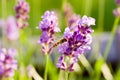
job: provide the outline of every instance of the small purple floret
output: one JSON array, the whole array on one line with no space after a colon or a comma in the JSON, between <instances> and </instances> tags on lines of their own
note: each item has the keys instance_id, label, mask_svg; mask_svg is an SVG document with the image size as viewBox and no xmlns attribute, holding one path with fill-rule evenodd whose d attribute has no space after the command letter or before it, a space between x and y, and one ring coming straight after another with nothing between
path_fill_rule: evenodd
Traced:
<instances>
[{"instance_id":1,"label":"small purple floret","mask_svg":"<svg viewBox=\"0 0 120 80\"><path fill-rule=\"evenodd\" d=\"M16 54L16 50L15 50L12 48L11 47L8 51L4 48L3 48L1 49L0 50L0 77L10 77L14 76L14 70L17 70L17 62L14 58L14 54ZM13 52L13 56L12 54Z\"/></svg>"}]
</instances>

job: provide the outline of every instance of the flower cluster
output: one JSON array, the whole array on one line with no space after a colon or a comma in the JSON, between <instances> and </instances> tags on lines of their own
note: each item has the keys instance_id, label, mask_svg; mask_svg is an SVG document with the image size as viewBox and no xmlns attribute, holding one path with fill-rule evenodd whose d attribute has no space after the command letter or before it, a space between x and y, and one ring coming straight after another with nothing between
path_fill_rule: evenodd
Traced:
<instances>
[{"instance_id":1,"label":"flower cluster","mask_svg":"<svg viewBox=\"0 0 120 80\"><path fill-rule=\"evenodd\" d=\"M7 52L7 50L3 48L1 49L0 50L0 77L12 77L14 74L14 70L18 69L17 68L17 62L14 58L15 54L16 54L16 50L12 48L10 48Z\"/></svg>"},{"instance_id":2,"label":"flower cluster","mask_svg":"<svg viewBox=\"0 0 120 80\"><path fill-rule=\"evenodd\" d=\"M28 14L30 10L29 5L25 0L18 0L18 3L15 7L16 15L16 19L17 17L18 23L17 24L19 28L23 28L28 26L28 22L26 21L29 17Z\"/></svg>"},{"instance_id":3,"label":"flower cluster","mask_svg":"<svg viewBox=\"0 0 120 80\"><path fill-rule=\"evenodd\" d=\"M77 21L76 25L72 26L72 29L71 27L67 27L65 30L64 35L64 39L66 39L66 42L63 43L58 46L58 52L62 53L61 54L61 55L58 61L57 66L59 68L64 69L62 70L73 71L74 69L73 65L74 67L74 65L77 61L78 56L83 53L87 50L91 49L90 48L90 46L88 45L90 45L92 41L92 37L91 34L93 31L90 26L93 25L95 25L95 19L94 19L90 17L84 16L80 19L78 20L80 21Z\"/></svg>"},{"instance_id":4,"label":"flower cluster","mask_svg":"<svg viewBox=\"0 0 120 80\"><path fill-rule=\"evenodd\" d=\"M60 32L60 30L57 26L57 17L56 17L54 12L53 11L49 12L51 11L46 11L42 17L43 20L41 21L39 25L39 29L42 30L42 34L39 41L37 42L41 44L42 44L42 49L44 53L48 52L48 47L45 46L51 44L52 44L54 40L53 36L55 32Z\"/></svg>"},{"instance_id":5,"label":"flower cluster","mask_svg":"<svg viewBox=\"0 0 120 80\"><path fill-rule=\"evenodd\" d=\"M18 30L16 19L12 16L8 17L8 19L6 21L6 35L9 40L17 40L19 37L19 28Z\"/></svg>"}]
</instances>

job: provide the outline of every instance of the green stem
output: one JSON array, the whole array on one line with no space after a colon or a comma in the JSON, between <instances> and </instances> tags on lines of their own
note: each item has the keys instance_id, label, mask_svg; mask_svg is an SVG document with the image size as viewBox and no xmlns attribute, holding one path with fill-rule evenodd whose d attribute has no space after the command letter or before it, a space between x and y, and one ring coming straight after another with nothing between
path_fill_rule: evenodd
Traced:
<instances>
[{"instance_id":1,"label":"green stem","mask_svg":"<svg viewBox=\"0 0 120 80\"><path fill-rule=\"evenodd\" d=\"M68 80L69 79L68 74L69 74L67 70L65 73L65 80Z\"/></svg>"},{"instance_id":2,"label":"green stem","mask_svg":"<svg viewBox=\"0 0 120 80\"><path fill-rule=\"evenodd\" d=\"M48 67L49 66L48 63L49 59L49 55L47 53L46 55L46 63L44 75L44 80L48 80L47 79Z\"/></svg>"},{"instance_id":3,"label":"green stem","mask_svg":"<svg viewBox=\"0 0 120 80\"><path fill-rule=\"evenodd\" d=\"M113 28L111 33L109 42L108 43L104 53L104 59L106 60L109 52L114 38L118 25L119 21L119 17L116 17L115 22L114 20Z\"/></svg>"}]
</instances>

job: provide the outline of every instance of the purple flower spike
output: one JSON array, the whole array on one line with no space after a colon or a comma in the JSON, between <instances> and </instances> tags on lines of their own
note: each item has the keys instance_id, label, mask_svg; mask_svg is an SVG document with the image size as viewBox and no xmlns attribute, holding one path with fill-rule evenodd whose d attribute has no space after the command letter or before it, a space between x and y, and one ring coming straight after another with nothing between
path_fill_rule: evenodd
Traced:
<instances>
[{"instance_id":1,"label":"purple flower spike","mask_svg":"<svg viewBox=\"0 0 120 80\"><path fill-rule=\"evenodd\" d=\"M59 44L58 48L58 52L60 52L62 56L63 54L64 56L66 59L67 60L61 60L61 56L60 59L57 64L59 64L59 67L57 66L59 68L63 69L63 63L67 65L65 66L68 68L64 68L65 70L70 71L74 71L74 65L77 61L77 59L80 55L81 54L88 50L90 50L90 46L89 46L92 42L92 38L91 34L94 32L90 27L91 25L95 25L95 19L91 18L92 17L83 16L83 17L75 22L76 24L72 30L71 27L67 27L65 30L64 35L64 37L66 40L67 41L61 44ZM68 61L67 59L68 57Z\"/></svg>"},{"instance_id":2,"label":"purple flower spike","mask_svg":"<svg viewBox=\"0 0 120 80\"><path fill-rule=\"evenodd\" d=\"M54 12L53 11L49 12L51 11L46 11L42 17L40 17L44 20L40 21L39 25L39 29L42 31L42 35L40 37L40 41L39 39L38 43L42 44L42 50L44 53L48 53L51 52L52 49L50 48L49 50L49 46L53 43L54 39L54 36L55 32L60 32L60 29L58 27L57 18Z\"/></svg>"},{"instance_id":3,"label":"purple flower spike","mask_svg":"<svg viewBox=\"0 0 120 80\"><path fill-rule=\"evenodd\" d=\"M12 48L7 51L5 48L1 48L3 49L0 49L0 77L4 77L2 76L6 77L10 77L14 76L14 70L17 70L17 61L15 60L13 55L10 54L13 53L17 52L13 49Z\"/></svg>"},{"instance_id":4,"label":"purple flower spike","mask_svg":"<svg viewBox=\"0 0 120 80\"><path fill-rule=\"evenodd\" d=\"M8 19L6 21L6 35L9 40L17 40L19 37L19 29L18 29L16 21L14 17L12 16L8 17Z\"/></svg>"},{"instance_id":5,"label":"purple flower spike","mask_svg":"<svg viewBox=\"0 0 120 80\"><path fill-rule=\"evenodd\" d=\"M18 20L17 24L19 28L23 28L28 26L27 18L28 19L29 18L28 14L30 10L29 5L25 0L18 0L18 4L15 6L16 16L17 20Z\"/></svg>"},{"instance_id":6,"label":"purple flower spike","mask_svg":"<svg viewBox=\"0 0 120 80\"><path fill-rule=\"evenodd\" d=\"M40 22L39 27L39 29L43 30L42 31L42 36L40 38L40 43L48 43L48 44L52 43L54 39L53 38L54 33L56 32L60 32L60 30L57 26L57 17L56 17L54 12L50 11L52 12L46 11L42 17L44 19Z\"/></svg>"}]
</instances>

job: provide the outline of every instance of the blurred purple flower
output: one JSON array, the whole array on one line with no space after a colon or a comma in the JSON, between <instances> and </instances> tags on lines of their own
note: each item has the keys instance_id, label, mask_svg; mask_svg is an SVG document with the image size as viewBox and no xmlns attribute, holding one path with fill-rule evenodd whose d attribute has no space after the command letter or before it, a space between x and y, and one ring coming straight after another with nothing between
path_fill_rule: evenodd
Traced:
<instances>
[{"instance_id":1,"label":"blurred purple flower","mask_svg":"<svg viewBox=\"0 0 120 80\"><path fill-rule=\"evenodd\" d=\"M120 0L115 0L116 4L118 7L117 8L113 10L113 14L117 17L120 17Z\"/></svg>"},{"instance_id":2,"label":"blurred purple flower","mask_svg":"<svg viewBox=\"0 0 120 80\"><path fill-rule=\"evenodd\" d=\"M28 19L29 18L28 14L30 10L29 5L25 0L18 0L18 4L15 6L16 16L17 20L18 20L17 24L19 28L23 28L28 26L27 18Z\"/></svg>"},{"instance_id":3,"label":"blurred purple flower","mask_svg":"<svg viewBox=\"0 0 120 80\"><path fill-rule=\"evenodd\" d=\"M3 49L0 49L0 77L4 77L2 76L6 77L10 77L14 76L14 70L17 70L17 61L15 60L13 55L11 55L11 54L13 50L13 53L16 51L11 48L7 51L5 48L1 48ZM11 49L12 49L12 50L11 51Z\"/></svg>"},{"instance_id":4,"label":"blurred purple flower","mask_svg":"<svg viewBox=\"0 0 120 80\"><path fill-rule=\"evenodd\" d=\"M80 18L80 16L75 14L73 14L68 21L68 27L72 30L76 24L76 22L77 24Z\"/></svg>"},{"instance_id":5,"label":"blurred purple flower","mask_svg":"<svg viewBox=\"0 0 120 80\"><path fill-rule=\"evenodd\" d=\"M115 0L116 3L119 7L120 5L120 0Z\"/></svg>"},{"instance_id":6,"label":"blurred purple flower","mask_svg":"<svg viewBox=\"0 0 120 80\"><path fill-rule=\"evenodd\" d=\"M17 26L16 19L12 16L8 17L8 19L6 21L6 35L9 40L17 40L19 37L19 30Z\"/></svg>"},{"instance_id":7,"label":"blurred purple flower","mask_svg":"<svg viewBox=\"0 0 120 80\"><path fill-rule=\"evenodd\" d=\"M37 42L43 45L42 48L43 46L43 51L45 51L49 50L45 47L47 46L42 44L47 44L48 45L52 44L54 40L53 36L55 32L60 32L60 29L58 27L57 18L54 12L53 11L49 12L51 11L46 11L42 17L43 20L41 21L39 25L39 29L42 30L42 34L39 41ZM47 49L48 50L46 50L46 49ZM45 53L46 52L44 52L44 53Z\"/></svg>"},{"instance_id":8,"label":"blurred purple flower","mask_svg":"<svg viewBox=\"0 0 120 80\"><path fill-rule=\"evenodd\" d=\"M120 17L120 7L119 7L115 9L114 8L113 13L114 15Z\"/></svg>"},{"instance_id":9,"label":"blurred purple flower","mask_svg":"<svg viewBox=\"0 0 120 80\"><path fill-rule=\"evenodd\" d=\"M65 60L63 60L63 58L61 59L61 56L57 64L57 66L58 68L62 68L63 69L63 63L64 63L64 65L67 64L66 66L66 68L64 68L64 69L67 69L68 71L73 71L74 70L73 67L75 63L77 62L77 58L78 58L78 56L80 56L80 54L84 53L86 51L90 49L90 46L89 45L91 44L92 41L92 36L91 36L91 33L95 32L90 28L91 25L95 25L95 19L92 18L90 17L84 16L81 19L79 19L79 21L76 22L76 25L74 25L76 27L71 30L70 27L68 27L65 29L65 32L64 32L64 37L66 39L66 42L63 43L58 46L58 52L60 52L61 53L61 55L64 55L64 57L66 57L70 59L67 61L67 63L66 62ZM68 65L67 63L69 63ZM71 61L69 62L69 61Z\"/></svg>"}]
</instances>

